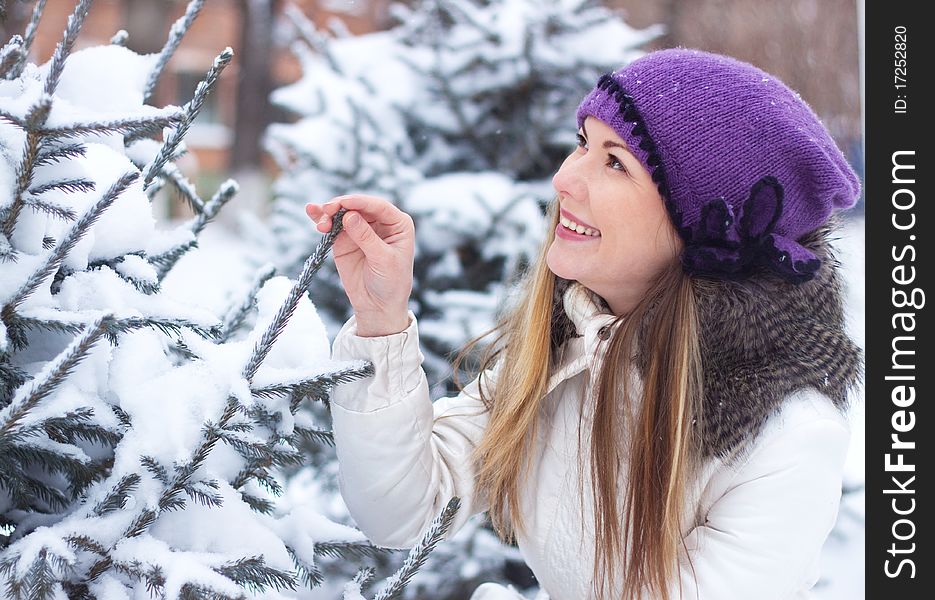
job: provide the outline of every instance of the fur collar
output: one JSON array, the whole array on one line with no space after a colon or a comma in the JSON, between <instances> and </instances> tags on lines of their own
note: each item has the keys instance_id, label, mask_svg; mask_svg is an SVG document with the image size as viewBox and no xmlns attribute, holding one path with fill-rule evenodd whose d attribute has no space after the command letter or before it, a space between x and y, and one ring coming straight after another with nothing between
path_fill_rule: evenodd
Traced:
<instances>
[{"instance_id":1,"label":"fur collar","mask_svg":"<svg viewBox=\"0 0 935 600\"><path fill-rule=\"evenodd\" d=\"M704 386L702 452L705 457L726 457L755 437L768 417L778 409L786 396L808 386L824 394L842 411L846 410L849 391L861 382L863 358L861 350L845 332L845 317L840 265L830 241L840 226L840 218L836 216L828 223L800 239L800 243L821 259L821 266L810 281L798 284L789 283L765 271L743 280L731 280L697 277L693 279L700 317ZM611 322L612 316L604 300L577 283L559 278L557 288L559 317L555 328L558 342L582 332L582 323L599 316ZM645 372L647 358L639 342L635 364L641 374ZM639 329L642 334L652 314L651 308Z\"/></svg>"}]
</instances>

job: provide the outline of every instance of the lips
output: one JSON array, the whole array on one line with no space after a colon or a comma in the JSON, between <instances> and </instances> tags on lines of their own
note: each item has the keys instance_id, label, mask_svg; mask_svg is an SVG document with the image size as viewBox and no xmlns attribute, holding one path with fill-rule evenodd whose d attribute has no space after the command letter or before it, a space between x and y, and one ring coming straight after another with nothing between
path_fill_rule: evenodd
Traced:
<instances>
[{"instance_id":1,"label":"lips","mask_svg":"<svg viewBox=\"0 0 935 600\"><path fill-rule=\"evenodd\" d=\"M600 237L601 233L598 228L583 221L563 208L560 211L561 216L559 220L560 226L565 228L570 232L574 232L579 235L590 237Z\"/></svg>"}]
</instances>

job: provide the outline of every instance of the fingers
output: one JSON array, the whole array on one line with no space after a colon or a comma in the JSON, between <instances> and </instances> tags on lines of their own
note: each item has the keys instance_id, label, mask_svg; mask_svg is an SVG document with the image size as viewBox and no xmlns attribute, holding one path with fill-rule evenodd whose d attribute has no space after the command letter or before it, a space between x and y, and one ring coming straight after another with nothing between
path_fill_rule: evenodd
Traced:
<instances>
[{"instance_id":1,"label":"fingers","mask_svg":"<svg viewBox=\"0 0 935 600\"><path fill-rule=\"evenodd\" d=\"M361 194L353 194L336 197L320 206L311 203L306 206L306 210L310 217L318 223L324 216L329 221L339 209L345 208L349 211L358 211L370 223L379 225L398 226L406 222L408 215L384 198ZM325 231L330 230L330 223L327 227L318 229Z\"/></svg>"},{"instance_id":2,"label":"fingers","mask_svg":"<svg viewBox=\"0 0 935 600\"><path fill-rule=\"evenodd\" d=\"M356 212L348 212L343 217L343 223L344 229L365 255L368 261L374 264L386 264L387 258L391 252L389 247L362 216Z\"/></svg>"},{"instance_id":3,"label":"fingers","mask_svg":"<svg viewBox=\"0 0 935 600\"><path fill-rule=\"evenodd\" d=\"M317 231L324 232L330 231L331 225L331 216L326 214L323 209L322 205L312 203L308 203L305 207L306 213L316 224Z\"/></svg>"}]
</instances>

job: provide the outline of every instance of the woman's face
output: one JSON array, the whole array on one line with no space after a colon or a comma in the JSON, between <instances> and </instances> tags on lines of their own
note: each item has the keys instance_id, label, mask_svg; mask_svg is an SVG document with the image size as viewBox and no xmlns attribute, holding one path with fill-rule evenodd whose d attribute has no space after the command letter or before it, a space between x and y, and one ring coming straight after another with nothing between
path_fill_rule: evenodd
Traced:
<instances>
[{"instance_id":1,"label":"woman's face","mask_svg":"<svg viewBox=\"0 0 935 600\"><path fill-rule=\"evenodd\" d=\"M654 277L666 266L676 260L682 248L682 242L671 224L661 196L650 175L611 127L589 115L579 131L577 149L569 155L553 178L553 184L558 194L561 213L560 220L547 256L547 264L552 272L565 279L576 280L600 295L617 315L628 313L648 289ZM569 220L593 231L580 234L566 228Z\"/></svg>"}]
</instances>

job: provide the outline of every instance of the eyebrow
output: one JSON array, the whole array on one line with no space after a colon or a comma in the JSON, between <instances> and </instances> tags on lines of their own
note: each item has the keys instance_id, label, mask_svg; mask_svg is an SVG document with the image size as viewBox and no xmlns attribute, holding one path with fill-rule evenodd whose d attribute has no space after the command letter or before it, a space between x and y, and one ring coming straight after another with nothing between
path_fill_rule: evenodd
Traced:
<instances>
[{"instance_id":1,"label":"eyebrow","mask_svg":"<svg viewBox=\"0 0 935 600\"><path fill-rule=\"evenodd\" d=\"M615 147L621 148L629 152L629 147L624 143L620 143L612 140L608 140L603 143L603 149L609 149ZM585 126L583 122L581 127L584 132L585 137L587 137L587 131Z\"/></svg>"},{"instance_id":2,"label":"eyebrow","mask_svg":"<svg viewBox=\"0 0 935 600\"><path fill-rule=\"evenodd\" d=\"M603 146L606 150L612 147L618 147L623 149L629 151L628 147L624 144L619 143L614 141L609 140L604 142Z\"/></svg>"}]
</instances>

